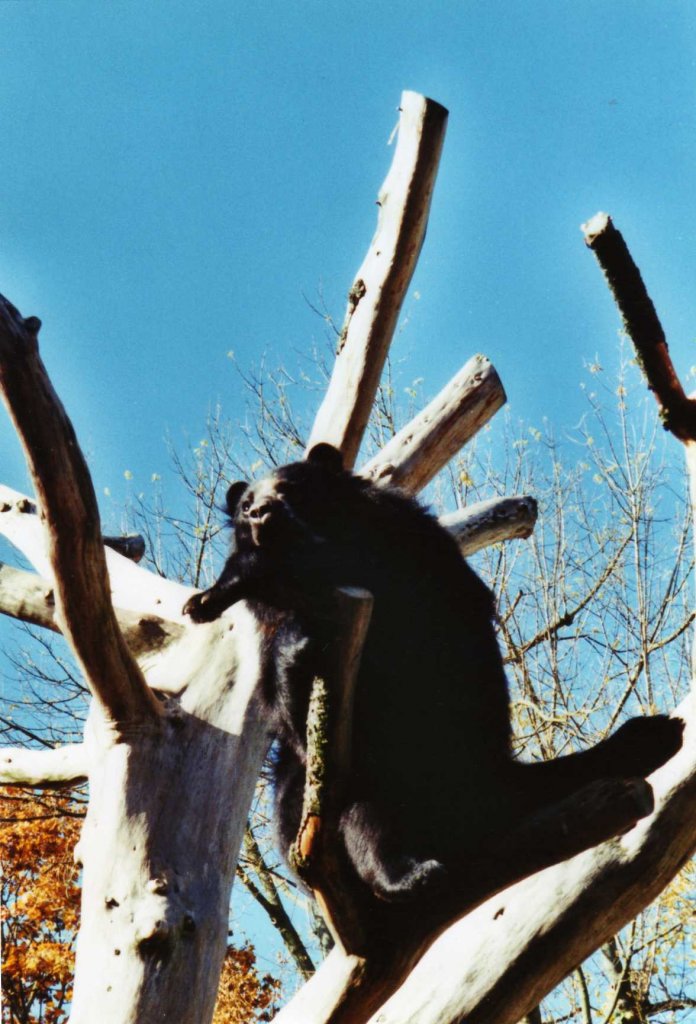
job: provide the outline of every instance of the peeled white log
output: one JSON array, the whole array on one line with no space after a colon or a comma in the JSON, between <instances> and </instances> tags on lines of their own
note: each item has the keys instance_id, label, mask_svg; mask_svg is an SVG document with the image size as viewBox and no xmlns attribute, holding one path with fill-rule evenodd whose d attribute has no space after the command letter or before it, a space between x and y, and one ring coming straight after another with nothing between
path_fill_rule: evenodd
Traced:
<instances>
[{"instance_id":1,"label":"peeled white log","mask_svg":"<svg viewBox=\"0 0 696 1024\"><path fill-rule=\"evenodd\" d=\"M37 750L24 748L0 748L0 784L35 786L72 782L88 778L88 758L86 749L83 744L70 744L61 747Z\"/></svg>"},{"instance_id":2,"label":"peeled white log","mask_svg":"<svg viewBox=\"0 0 696 1024\"><path fill-rule=\"evenodd\" d=\"M377 455L361 468L360 473L378 483L390 484L412 493L421 490L439 471L490 419L506 400L504 389L495 369L485 356L475 354L425 409L393 437Z\"/></svg>"},{"instance_id":3,"label":"peeled white log","mask_svg":"<svg viewBox=\"0 0 696 1024\"><path fill-rule=\"evenodd\" d=\"M5 614L29 623L45 627L54 631L60 631L55 619L55 606L53 588L46 580L32 573L17 569L0 562L0 613Z\"/></svg>"},{"instance_id":4,"label":"peeled white log","mask_svg":"<svg viewBox=\"0 0 696 1024\"><path fill-rule=\"evenodd\" d=\"M58 632L61 631L55 613L54 591L48 581L32 573L0 563L0 613ZM163 648L183 637L185 630L184 626L156 615L139 614L116 608L116 616L121 630L132 653L139 657L154 651L161 652Z\"/></svg>"},{"instance_id":5,"label":"peeled white log","mask_svg":"<svg viewBox=\"0 0 696 1024\"><path fill-rule=\"evenodd\" d=\"M188 623L181 611L185 602L192 592L192 588L164 578L135 563L107 546L105 552L112 602L118 609L144 615L154 615L181 624ZM0 483L0 531L31 563L40 575L53 583L53 571L48 554L46 533L33 501L25 495Z\"/></svg>"},{"instance_id":6,"label":"peeled white log","mask_svg":"<svg viewBox=\"0 0 696 1024\"><path fill-rule=\"evenodd\" d=\"M530 496L513 496L486 500L473 503L457 511L440 517L440 521L455 537L463 554L469 556L488 546L512 539L525 539L533 533L537 518L537 502Z\"/></svg>"},{"instance_id":7,"label":"peeled white log","mask_svg":"<svg viewBox=\"0 0 696 1024\"><path fill-rule=\"evenodd\" d=\"M329 442L343 451L346 466L351 467L354 463L370 413L399 313L416 265L425 234L430 206L447 120L447 111L437 103L413 92L402 93L397 143L391 167L379 193L377 230L349 293L348 308L328 389L314 422L308 448L319 442Z\"/></svg>"}]
</instances>

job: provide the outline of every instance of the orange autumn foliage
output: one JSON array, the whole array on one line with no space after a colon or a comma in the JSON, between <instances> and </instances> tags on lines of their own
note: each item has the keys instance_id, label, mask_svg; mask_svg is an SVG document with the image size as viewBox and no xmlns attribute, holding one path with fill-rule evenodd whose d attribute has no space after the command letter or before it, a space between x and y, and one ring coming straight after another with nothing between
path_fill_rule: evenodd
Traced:
<instances>
[{"instance_id":1,"label":"orange autumn foliage","mask_svg":"<svg viewBox=\"0 0 696 1024\"><path fill-rule=\"evenodd\" d=\"M277 1010L277 1004L280 994L280 981L267 974L262 976L257 972L255 950L250 944L240 948L229 946L226 953L221 976L216 1006L212 1024L252 1024L271 1020Z\"/></svg>"},{"instance_id":2,"label":"orange autumn foliage","mask_svg":"<svg viewBox=\"0 0 696 1024\"><path fill-rule=\"evenodd\" d=\"M82 809L71 793L32 795L18 789L9 789L0 798L0 848L3 870L1 895L3 1012L4 1024L61 1024L68 1015L73 973L74 942L79 916L78 870L73 863L73 850L81 825Z\"/></svg>"},{"instance_id":3,"label":"orange autumn foliage","mask_svg":"<svg viewBox=\"0 0 696 1024\"><path fill-rule=\"evenodd\" d=\"M3 871L1 892L3 1024L63 1024L69 1016L74 964L74 943L79 923L79 869L73 864L73 851L80 832L84 808L72 794L52 793L37 794L8 787L0 798L0 855ZM275 1010L281 984L269 975L258 975L254 948L248 945L241 948L227 947L213 1024L253 1024L270 1020Z\"/></svg>"}]
</instances>

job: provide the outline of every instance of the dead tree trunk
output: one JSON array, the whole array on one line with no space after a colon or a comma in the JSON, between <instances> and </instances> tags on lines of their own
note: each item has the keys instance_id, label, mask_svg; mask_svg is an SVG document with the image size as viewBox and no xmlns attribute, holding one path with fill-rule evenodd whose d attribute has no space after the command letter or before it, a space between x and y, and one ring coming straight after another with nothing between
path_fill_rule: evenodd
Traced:
<instances>
[{"instance_id":1,"label":"dead tree trunk","mask_svg":"<svg viewBox=\"0 0 696 1024\"><path fill-rule=\"evenodd\" d=\"M37 575L0 565L0 611L66 635L94 697L83 744L58 751L0 751L0 782L38 785L87 778L91 798L78 852L83 868L83 904L72 1015L73 1024L165 1021L202 1024L211 1017L224 949L230 888L253 787L269 740L251 699L258 676L258 637L243 603L210 625L194 626L180 614L189 590L149 573L103 542L91 481L72 429L38 356L38 320L23 317L4 299L0 305L0 387L27 453L39 507L7 488L0 488L0 530L32 563ZM695 846L696 746L691 698L678 711L688 724L683 751L652 778L655 812L625 836L588 849L631 825L651 809L650 787L643 783L600 786L511 835L508 849L458 902L420 922L404 910L387 949L360 957L339 947L277 1019L312 1024L327 1021L433 1022L518 1020L577 962L644 906L668 882ZM378 230L353 286L331 383L314 425L311 444L324 439L340 446L351 464L357 455L394 326L423 240L446 119L444 108L412 93L404 93L394 162L380 194ZM506 400L489 361L477 355L427 409L362 470L373 478L418 491ZM521 497L466 510L447 522L466 551L510 537L529 535L536 514L533 499ZM364 624L359 598L354 616L346 616L344 643L349 651ZM335 897L340 888L328 892L327 903L336 923Z\"/></svg>"}]
</instances>

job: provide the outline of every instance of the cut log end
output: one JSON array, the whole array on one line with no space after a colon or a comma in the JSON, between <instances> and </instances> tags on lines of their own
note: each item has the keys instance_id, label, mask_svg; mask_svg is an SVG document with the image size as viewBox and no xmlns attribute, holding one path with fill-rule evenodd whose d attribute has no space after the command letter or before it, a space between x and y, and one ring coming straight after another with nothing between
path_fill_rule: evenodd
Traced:
<instances>
[{"instance_id":1,"label":"cut log end","mask_svg":"<svg viewBox=\"0 0 696 1024\"><path fill-rule=\"evenodd\" d=\"M146 550L146 543L144 538L140 535L127 535L116 537L103 536L103 544L135 563L139 563L142 559Z\"/></svg>"},{"instance_id":2,"label":"cut log end","mask_svg":"<svg viewBox=\"0 0 696 1024\"><path fill-rule=\"evenodd\" d=\"M596 240L607 231L613 227L612 221L608 214L600 211L580 226L587 246L592 247Z\"/></svg>"}]
</instances>

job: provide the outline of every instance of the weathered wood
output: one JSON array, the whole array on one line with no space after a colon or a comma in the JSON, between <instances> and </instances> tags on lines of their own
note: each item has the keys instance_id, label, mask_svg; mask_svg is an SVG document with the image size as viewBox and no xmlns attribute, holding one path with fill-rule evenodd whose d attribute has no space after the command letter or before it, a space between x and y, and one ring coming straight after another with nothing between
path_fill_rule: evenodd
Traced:
<instances>
[{"instance_id":1,"label":"weathered wood","mask_svg":"<svg viewBox=\"0 0 696 1024\"><path fill-rule=\"evenodd\" d=\"M180 696L165 703L162 730L117 735L94 701L85 735L90 761L90 802L77 852L82 868L83 894L71 1024L114 1024L166 1020L182 1024L201 1024L211 1018L227 939L230 891L248 810L268 740L252 696L258 680L258 643L255 624L241 603L212 624L190 627L169 667L179 673Z\"/></svg>"},{"instance_id":2,"label":"weathered wood","mask_svg":"<svg viewBox=\"0 0 696 1024\"><path fill-rule=\"evenodd\" d=\"M63 634L68 638L90 688L115 721L129 722L149 720L154 727L161 712L120 633L111 603L97 504L90 476L70 422L52 386L38 352L39 321L33 317L24 319L8 301L0 296L0 387L3 399L22 441L47 531L50 562L54 568L56 609Z\"/></svg>"},{"instance_id":3,"label":"weathered wood","mask_svg":"<svg viewBox=\"0 0 696 1024\"><path fill-rule=\"evenodd\" d=\"M329 386L313 425L308 447L320 442L331 443L342 451L346 466L351 467L354 463L369 416L397 319L423 243L447 120L447 111L436 102L409 91L402 93L397 145L390 170L379 193L377 230L349 293L348 307Z\"/></svg>"},{"instance_id":4,"label":"weathered wood","mask_svg":"<svg viewBox=\"0 0 696 1024\"><path fill-rule=\"evenodd\" d=\"M491 499L470 504L452 513L441 516L439 521L454 535L463 554L469 556L488 546L512 539L525 539L532 535L537 519L537 502L532 496L511 496L513 497Z\"/></svg>"},{"instance_id":5,"label":"weathered wood","mask_svg":"<svg viewBox=\"0 0 696 1024\"><path fill-rule=\"evenodd\" d=\"M236 859L254 787L268 740L251 699L258 676L258 652L255 625L241 604L212 625L187 629L163 619L163 628L171 631L170 644L159 643L151 617L123 613L135 632L146 628L148 649L139 656L150 684L178 695L164 703L164 728L154 735L149 731L116 732L93 705L83 745L51 751L1 751L0 782L52 786L89 775L90 804L77 854L83 866L82 921L78 944L72 1024L98 1019L106 1024L159 1019L159 1014L180 1024L198 1024L212 1014L220 965L226 944L228 904Z\"/></svg>"},{"instance_id":6,"label":"weathered wood","mask_svg":"<svg viewBox=\"0 0 696 1024\"><path fill-rule=\"evenodd\" d=\"M397 486L406 491L414 493L422 489L437 473L491 418L506 401L505 393L495 368L485 356L475 354L425 409L393 437L377 455L361 468L360 473L376 482Z\"/></svg>"},{"instance_id":7,"label":"weathered wood","mask_svg":"<svg viewBox=\"0 0 696 1024\"><path fill-rule=\"evenodd\" d=\"M56 632L60 631L55 618L55 602L52 584L30 572L17 569L0 562L0 613L4 614L31 624L44 627Z\"/></svg>"},{"instance_id":8,"label":"weathered wood","mask_svg":"<svg viewBox=\"0 0 696 1024\"><path fill-rule=\"evenodd\" d=\"M0 748L0 784L7 785L45 786L71 783L84 780L88 777L88 755L84 744L69 744L61 747L38 750L22 748Z\"/></svg>"}]
</instances>

